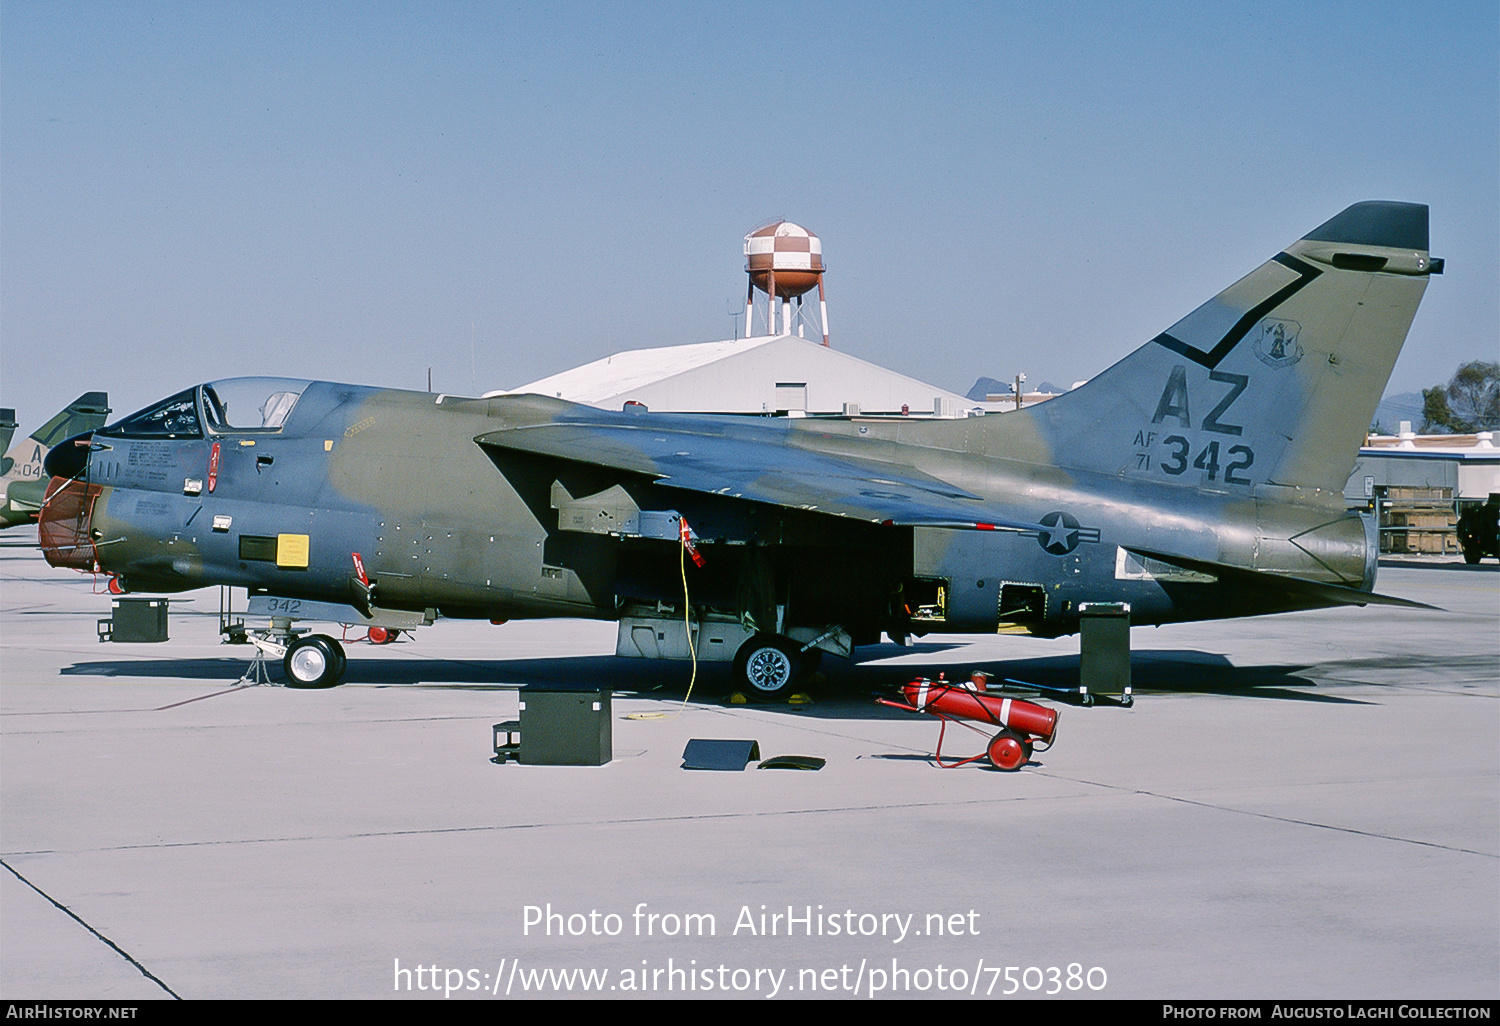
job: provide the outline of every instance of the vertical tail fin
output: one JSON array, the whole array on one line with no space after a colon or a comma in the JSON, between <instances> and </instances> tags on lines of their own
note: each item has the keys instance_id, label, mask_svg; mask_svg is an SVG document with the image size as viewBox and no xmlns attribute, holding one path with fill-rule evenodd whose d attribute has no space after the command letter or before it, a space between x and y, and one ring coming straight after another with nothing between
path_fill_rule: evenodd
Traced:
<instances>
[{"instance_id":1,"label":"vertical tail fin","mask_svg":"<svg viewBox=\"0 0 1500 1026\"><path fill-rule=\"evenodd\" d=\"M1355 204L1296 242L1085 385L1029 411L1036 431L1063 467L1234 492L1270 485L1341 493L1431 274L1442 272L1442 262L1428 256L1428 207L1409 203L1374 201Z\"/></svg>"},{"instance_id":2,"label":"vertical tail fin","mask_svg":"<svg viewBox=\"0 0 1500 1026\"><path fill-rule=\"evenodd\" d=\"M30 463L34 458L38 466L48 450L65 438L102 427L110 411L107 392L93 391L83 394L12 448L5 449L7 465L1 473L9 474L12 463ZM6 410L10 424L0 424L0 430L8 426L12 434L15 428L14 411Z\"/></svg>"},{"instance_id":3,"label":"vertical tail fin","mask_svg":"<svg viewBox=\"0 0 1500 1026\"><path fill-rule=\"evenodd\" d=\"M0 461L0 485L5 488L0 494L0 527L11 526L15 518L5 514L17 514L23 523L40 502L41 485L46 481L41 465L50 449L63 439L102 427L109 413L107 392L87 392L15 445L7 448L16 426L13 410L0 410L0 435L4 435L3 457Z\"/></svg>"},{"instance_id":4,"label":"vertical tail fin","mask_svg":"<svg viewBox=\"0 0 1500 1026\"><path fill-rule=\"evenodd\" d=\"M91 391L80 396L29 436L49 449L65 438L102 427L110 411L107 392Z\"/></svg>"},{"instance_id":5,"label":"vertical tail fin","mask_svg":"<svg viewBox=\"0 0 1500 1026\"><path fill-rule=\"evenodd\" d=\"M13 408L0 408L0 454L8 451L14 432L18 425Z\"/></svg>"}]
</instances>

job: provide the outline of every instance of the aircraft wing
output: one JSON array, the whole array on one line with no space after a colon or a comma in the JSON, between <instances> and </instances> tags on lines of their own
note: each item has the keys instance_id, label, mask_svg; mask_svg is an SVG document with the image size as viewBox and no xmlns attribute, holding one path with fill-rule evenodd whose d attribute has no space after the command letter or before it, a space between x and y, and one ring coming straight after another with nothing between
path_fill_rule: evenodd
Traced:
<instances>
[{"instance_id":1,"label":"aircraft wing","mask_svg":"<svg viewBox=\"0 0 1500 1026\"><path fill-rule=\"evenodd\" d=\"M785 444L777 437L753 437L759 433L716 430L715 426L554 422L499 430L475 438L481 446L575 461L645 475L666 486L879 523L1022 532L1046 531L1042 525L1010 519L987 507L980 497L909 466L817 452Z\"/></svg>"},{"instance_id":2,"label":"aircraft wing","mask_svg":"<svg viewBox=\"0 0 1500 1026\"><path fill-rule=\"evenodd\" d=\"M1317 601L1325 605L1386 605L1433 610L1440 608L1423 603L1334 584L1297 578L1269 572L1131 547L1127 550L1137 555L1164 562L1195 572L1213 576L1249 588L1257 588Z\"/></svg>"}]
</instances>

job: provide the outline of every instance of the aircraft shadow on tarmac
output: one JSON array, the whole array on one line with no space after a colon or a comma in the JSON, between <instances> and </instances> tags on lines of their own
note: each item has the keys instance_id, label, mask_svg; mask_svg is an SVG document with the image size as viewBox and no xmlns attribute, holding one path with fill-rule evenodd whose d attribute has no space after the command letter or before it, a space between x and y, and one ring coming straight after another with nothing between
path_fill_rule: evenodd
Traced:
<instances>
[{"instance_id":1,"label":"aircraft shadow on tarmac","mask_svg":"<svg viewBox=\"0 0 1500 1026\"><path fill-rule=\"evenodd\" d=\"M688 663L601 656L482 660L361 658L351 661L347 681L366 686L417 686L472 690L509 690L521 687L588 689L607 687L621 695L680 700L686 693L691 671ZM1131 679L1137 696L1153 693L1221 695L1366 705L1358 700L1329 693L1332 685L1301 673L1311 668L1306 664L1233 665L1221 655L1189 650L1151 650L1134 653ZM756 704L768 709L793 709L802 715L848 718L897 718L908 714L873 704L874 696L894 696L898 687L918 677L962 679L972 667L937 660L958 644L932 643L902 648L886 645L861 650L862 663L830 658L824 660L811 705L789 706L781 702ZM243 658L136 660L102 660L78 663L59 671L65 676L193 679L224 684L235 682L251 664L248 650ZM977 667L992 673L992 688L1006 679L1057 688L1077 688L1079 673L1076 654L988 663ZM732 690L728 663L699 664L692 700L712 705L723 705ZM279 664L267 663L273 682L283 677ZM1362 683L1357 676L1339 674L1338 683ZM896 656L906 657L900 664L877 661ZM1330 667L1320 666L1318 676L1322 679ZM934 656L932 663L911 657Z\"/></svg>"},{"instance_id":2,"label":"aircraft shadow on tarmac","mask_svg":"<svg viewBox=\"0 0 1500 1026\"><path fill-rule=\"evenodd\" d=\"M1403 558L1398 556L1379 558L1379 568L1398 568L1471 572L1500 572L1500 562L1493 563L1483 562L1472 564L1455 561L1437 562Z\"/></svg>"}]
</instances>

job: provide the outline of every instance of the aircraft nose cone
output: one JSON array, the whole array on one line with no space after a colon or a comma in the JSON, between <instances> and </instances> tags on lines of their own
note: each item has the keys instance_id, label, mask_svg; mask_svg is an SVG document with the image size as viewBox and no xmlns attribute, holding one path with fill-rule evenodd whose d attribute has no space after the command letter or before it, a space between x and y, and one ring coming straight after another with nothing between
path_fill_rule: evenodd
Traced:
<instances>
[{"instance_id":1,"label":"aircraft nose cone","mask_svg":"<svg viewBox=\"0 0 1500 1026\"><path fill-rule=\"evenodd\" d=\"M52 448L43 460L43 470L49 477L68 479L75 479L81 475L88 463L93 430L72 436Z\"/></svg>"}]
</instances>

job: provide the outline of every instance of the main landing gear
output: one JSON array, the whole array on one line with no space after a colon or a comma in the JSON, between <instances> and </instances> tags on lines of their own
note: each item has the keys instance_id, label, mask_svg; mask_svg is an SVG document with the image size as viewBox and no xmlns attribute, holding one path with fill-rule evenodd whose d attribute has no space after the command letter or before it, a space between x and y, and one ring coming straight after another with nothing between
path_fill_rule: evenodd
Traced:
<instances>
[{"instance_id":1,"label":"main landing gear","mask_svg":"<svg viewBox=\"0 0 1500 1026\"><path fill-rule=\"evenodd\" d=\"M755 635L740 646L734 661L734 677L737 685L762 698L784 698L818 668L823 651L811 648L804 652L799 644L782 636L764 633Z\"/></svg>"}]
</instances>

